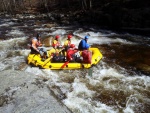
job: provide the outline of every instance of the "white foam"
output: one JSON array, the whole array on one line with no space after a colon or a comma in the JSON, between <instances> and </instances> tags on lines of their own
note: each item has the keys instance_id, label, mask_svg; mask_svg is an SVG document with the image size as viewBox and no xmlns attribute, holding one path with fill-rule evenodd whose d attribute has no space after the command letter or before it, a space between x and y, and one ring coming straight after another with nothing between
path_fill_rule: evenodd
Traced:
<instances>
[{"instance_id":1,"label":"white foam","mask_svg":"<svg viewBox=\"0 0 150 113\"><path fill-rule=\"evenodd\" d=\"M15 24L14 22L8 22L1 24L0 27L8 27Z\"/></svg>"},{"instance_id":2,"label":"white foam","mask_svg":"<svg viewBox=\"0 0 150 113\"><path fill-rule=\"evenodd\" d=\"M10 66L7 64L3 64L5 63L0 62L0 71L2 71L6 69L8 67Z\"/></svg>"},{"instance_id":3,"label":"white foam","mask_svg":"<svg viewBox=\"0 0 150 113\"><path fill-rule=\"evenodd\" d=\"M21 50L20 53L22 55L26 57L28 56L31 50L29 49L27 50L26 48L25 50Z\"/></svg>"},{"instance_id":4,"label":"white foam","mask_svg":"<svg viewBox=\"0 0 150 113\"><path fill-rule=\"evenodd\" d=\"M126 101L126 106L124 110L122 110L126 113L130 112L131 113L135 113L135 111L139 111L140 108L141 112L143 108L144 108L141 102L139 101L143 100L141 97L141 95L135 94L133 95L131 95L126 99L127 103Z\"/></svg>"},{"instance_id":5,"label":"white foam","mask_svg":"<svg viewBox=\"0 0 150 113\"><path fill-rule=\"evenodd\" d=\"M37 67L27 67L25 71L33 74L37 76L44 76L44 73Z\"/></svg>"},{"instance_id":6,"label":"white foam","mask_svg":"<svg viewBox=\"0 0 150 113\"><path fill-rule=\"evenodd\" d=\"M24 36L24 33L18 29L14 29L16 30L12 30L7 34L5 35L9 36L13 36L15 37L18 36L16 37L20 36Z\"/></svg>"},{"instance_id":7,"label":"white foam","mask_svg":"<svg viewBox=\"0 0 150 113\"><path fill-rule=\"evenodd\" d=\"M37 31L48 31L52 29L50 28L37 28L33 30Z\"/></svg>"},{"instance_id":8,"label":"white foam","mask_svg":"<svg viewBox=\"0 0 150 113\"><path fill-rule=\"evenodd\" d=\"M75 30L74 35L75 35L82 38L82 39L87 35L89 35L90 39L89 37L88 42L90 45L95 44L100 44L98 45L105 44L116 43L129 44L133 44L133 43L124 39L121 39L117 37L111 38L107 37L110 36L112 36L116 33L105 34L100 32L96 32L96 33L91 31L89 32L82 32L81 33L82 29L80 29L76 31Z\"/></svg>"},{"instance_id":9,"label":"white foam","mask_svg":"<svg viewBox=\"0 0 150 113\"><path fill-rule=\"evenodd\" d=\"M66 34L66 30L62 29L57 29L59 30L55 30L54 32L47 34L50 35L55 35L53 36L58 35L62 35Z\"/></svg>"},{"instance_id":10,"label":"white foam","mask_svg":"<svg viewBox=\"0 0 150 113\"><path fill-rule=\"evenodd\" d=\"M65 72L60 70L56 71L49 70L45 69L40 69L36 67L32 67L28 66L25 70L25 72L29 72L31 76L35 75L40 78L39 79L43 77L48 78L47 85L52 86L58 86L62 92L66 97L63 101L67 107L68 107L73 111L76 113L104 113L102 112L114 113L118 112L115 105L109 106L99 100L93 100L93 98L96 94L101 93L94 90L94 91L87 86L90 85L94 87L96 84L100 85L104 88L109 91L121 91L126 94L127 93L131 93L127 99L126 106L125 108L120 108L126 113L130 112L130 113L134 112L134 104L135 106L139 106L141 107L140 103L139 98L143 101L148 100L146 96L144 97L142 93L146 90L149 90L150 84L150 77L142 75L143 76L137 76L139 75L132 76L128 74L126 70L122 68L117 69L114 67L110 67L105 63L102 60L99 66L99 63L97 68L94 68L92 76L88 76L87 72L85 75L85 78L80 78L81 74L77 73L74 79L75 80L70 83L67 82L60 78L62 77ZM0 40L1 58L0 67L0 71L7 69L11 65L15 66L19 64L20 62L24 62L24 60L23 56L27 57L27 56L30 51L31 50L22 50L14 51L11 53L19 52L19 56L15 56L15 55L6 59L4 58L9 54L5 50L14 46L18 45L18 43L23 43L28 38L24 37L21 37L17 38L7 40L1 41ZM130 44L134 44L126 40L117 37L111 38L106 36L110 36L115 34L111 31L110 34L106 34L99 32L86 32L81 28L74 32L74 38L72 38L72 41L77 47L79 42L85 35L89 34L90 36L89 40L88 41L89 44L106 44L115 43ZM60 38L62 42L67 38L63 36L69 31L59 28L51 28L55 31L47 34L48 35L61 35L61 38ZM17 33L17 36L25 34L18 29L16 29L11 31L8 35L13 35L14 37ZM35 31L46 31L50 29L44 28L36 28ZM72 74L72 72L68 70L68 73ZM78 35L81 39L76 38ZM78 71L82 73L82 69ZM42 96L46 95L43 92ZM134 95L130 96L132 93ZM8 24L8 26L10 25L12 24ZM115 81L117 82L112 82ZM10 108L11 110L11 105Z\"/></svg>"},{"instance_id":11,"label":"white foam","mask_svg":"<svg viewBox=\"0 0 150 113\"><path fill-rule=\"evenodd\" d=\"M74 83L72 85L73 90L72 95L74 96L78 96L79 95L84 98L88 97L92 97L92 94L93 96L95 92L88 89L85 84L80 82L79 79L75 78Z\"/></svg>"},{"instance_id":12,"label":"white foam","mask_svg":"<svg viewBox=\"0 0 150 113\"><path fill-rule=\"evenodd\" d=\"M3 51L4 50L8 48L11 48L17 45L18 43L26 41L26 38L28 37L21 37L17 38L14 38L7 40L0 41L0 47Z\"/></svg>"},{"instance_id":13,"label":"white foam","mask_svg":"<svg viewBox=\"0 0 150 113\"><path fill-rule=\"evenodd\" d=\"M64 104L68 107L74 112L79 113L94 113L109 112L114 113L119 112L118 109L117 110L115 106L109 106L104 103L100 101L92 100L95 94L100 93L89 89L85 84L89 84L93 86L99 84L106 89L110 91L123 91L125 94L129 92L135 95L127 98L126 107L124 108L120 108L126 113L130 112L133 113L135 108L134 105L140 109L143 105L138 101L138 97L139 98L144 101L148 97L142 97L142 93L145 89L150 87L150 78L147 76L136 76L138 75L132 76L127 76L127 73L123 74L121 73L127 70L121 68L118 70L112 67L110 67L106 64L102 62L102 67L98 67L102 70L98 70L94 68L93 74L92 76L88 76L88 74L85 76L84 81L78 76L75 77L74 81L70 84L63 81L60 76L62 76L63 71L62 70L60 74L58 70L58 72L54 72L50 70L41 70L33 68L28 68L35 76L35 74L41 76L41 75L46 77L47 75L49 78L49 82L47 82L48 85L53 86L53 85L58 86L61 90L66 96L66 99L63 100ZM111 81L116 81L116 83L115 83ZM138 91L141 90L140 92Z\"/></svg>"},{"instance_id":14,"label":"white foam","mask_svg":"<svg viewBox=\"0 0 150 113\"><path fill-rule=\"evenodd\" d=\"M86 99L78 97L73 97L71 96L66 99L64 100L63 101L67 107L69 107L73 112L78 113L102 113L106 112L111 113L116 113L117 111L113 109L113 108L106 105L97 101L92 101L91 98L86 98Z\"/></svg>"}]
</instances>

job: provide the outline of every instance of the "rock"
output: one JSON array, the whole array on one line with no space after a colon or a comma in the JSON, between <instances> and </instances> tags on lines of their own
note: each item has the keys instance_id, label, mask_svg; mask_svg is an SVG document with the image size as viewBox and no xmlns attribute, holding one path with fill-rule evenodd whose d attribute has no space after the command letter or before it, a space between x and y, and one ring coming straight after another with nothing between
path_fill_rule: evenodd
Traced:
<instances>
[{"instance_id":1,"label":"rock","mask_svg":"<svg viewBox=\"0 0 150 113\"><path fill-rule=\"evenodd\" d=\"M52 46L52 44L54 37L52 36L51 36L44 38L42 41L42 42L46 48L47 47Z\"/></svg>"},{"instance_id":2,"label":"rock","mask_svg":"<svg viewBox=\"0 0 150 113\"><path fill-rule=\"evenodd\" d=\"M56 24L45 24L44 27L51 28L52 27L56 27Z\"/></svg>"}]
</instances>

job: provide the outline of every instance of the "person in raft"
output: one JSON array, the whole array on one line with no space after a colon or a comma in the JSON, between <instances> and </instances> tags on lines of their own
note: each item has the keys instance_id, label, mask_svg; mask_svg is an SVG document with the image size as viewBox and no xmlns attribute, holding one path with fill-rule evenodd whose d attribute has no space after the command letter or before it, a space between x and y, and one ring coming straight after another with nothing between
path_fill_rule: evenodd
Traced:
<instances>
[{"instance_id":1,"label":"person in raft","mask_svg":"<svg viewBox=\"0 0 150 113\"><path fill-rule=\"evenodd\" d=\"M78 52L77 47L76 49L74 44L71 44L69 49L67 51L67 61L73 61L74 63L75 59L75 53Z\"/></svg>"},{"instance_id":2,"label":"person in raft","mask_svg":"<svg viewBox=\"0 0 150 113\"><path fill-rule=\"evenodd\" d=\"M89 50L90 46L87 42L89 38L89 36L85 36L84 39L81 40L78 47L78 50L83 51L81 52L83 60L81 61L84 63L91 63L92 54Z\"/></svg>"},{"instance_id":3,"label":"person in raft","mask_svg":"<svg viewBox=\"0 0 150 113\"><path fill-rule=\"evenodd\" d=\"M66 62L67 59L66 58L66 53L69 48L70 48L72 35L69 35L68 34L67 39L64 43L62 52Z\"/></svg>"},{"instance_id":4,"label":"person in raft","mask_svg":"<svg viewBox=\"0 0 150 113\"><path fill-rule=\"evenodd\" d=\"M58 49L60 47L60 43L59 40L60 36L58 35L56 35L54 40L53 41L52 47L55 49Z\"/></svg>"},{"instance_id":5,"label":"person in raft","mask_svg":"<svg viewBox=\"0 0 150 113\"><path fill-rule=\"evenodd\" d=\"M78 50L83 51L84 50L88 50L90 46L89 45L87 42L89 38L89 36L85 36L84 39L81 40L78 46Z\"/></svg>"},{"instance_id":6,"label":"person in raft","mask_svg":"<svg viewBox=\"0 0 150 113\"><path fill-rule=\"evenodd\" d=\"M41 36L38 32L37 36L32 38L30 47L31 51L31 53L36 54L36 53L40 53L40 55L42 59L43 60L47 58L47 51L45 47L40 47L44 44L41 43Z\"/></svg>"},{"instance_id":7,"label":"person in raft","mask_svg":"<svg viewBox=\"0 0 150 113\"><path fill-rule=\"evenodd\" d=\"M64 42L64 46L63 46L66 52L68 50L71 44L71 41L72 35L68 35L67 38L68 39Z\"/></svg>"},{"instance_id":8,"label":"person in raft","mask_svg":"<svg viewBox=\"0 0 150 113\"><path fill-rule=\"evenodd\" d=\"M61 49L62 47L59 40L60 36L58 35L56 35L54 41L53 39L52 45L53 49L51 49L49 53L50 53L51 56L50 56L52 60L50 61L55 62L63 62L61 61L65 58L62 56L62 50Z\"/></svg>"}]
</instances>

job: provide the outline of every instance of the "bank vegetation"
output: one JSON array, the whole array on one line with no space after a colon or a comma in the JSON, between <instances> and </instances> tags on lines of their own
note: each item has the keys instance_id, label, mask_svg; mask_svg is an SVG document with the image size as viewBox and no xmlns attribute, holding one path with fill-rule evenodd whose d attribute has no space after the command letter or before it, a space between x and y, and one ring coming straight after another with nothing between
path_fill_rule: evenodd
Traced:
<instances>
[{"instance_id":1,"label":"bank vegetation","mask_svg":"<svg viewBox=\"0 0 150 113\"><path fill-rule=\"evenodd\" d=\"M105 26L115 28L136 28L149 29L150 27L150 0L0 0L1 1L0 8L0 12L3 12L11 14L22 13L22 14L31 13L48 13L55 12L58 14L62 14L69 15L68 17L72 22L72 19L81 23L88 23L97 25L101 26Z\"/></svg>"}]
</instances>

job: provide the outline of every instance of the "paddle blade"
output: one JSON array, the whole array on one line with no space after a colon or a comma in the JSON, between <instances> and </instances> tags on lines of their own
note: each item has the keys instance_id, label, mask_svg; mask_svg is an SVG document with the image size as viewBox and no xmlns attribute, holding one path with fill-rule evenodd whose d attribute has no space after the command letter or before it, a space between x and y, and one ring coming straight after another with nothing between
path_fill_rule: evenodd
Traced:
<instances>
[{"instance_id":1,"label":"paddle blade","mask_svg":"<svg viewBox=\"0 0 150 113\"><path fill-rule=\"evenodd\" d=\"M63 68L70 62L68 61L64 63L61 67L62 68Z\"/></svg>"}]
</instances>

